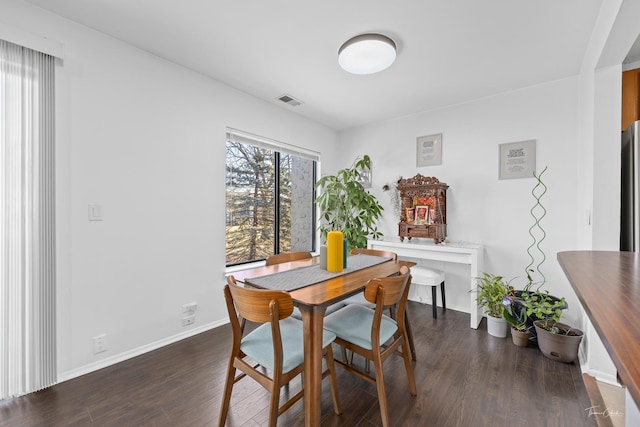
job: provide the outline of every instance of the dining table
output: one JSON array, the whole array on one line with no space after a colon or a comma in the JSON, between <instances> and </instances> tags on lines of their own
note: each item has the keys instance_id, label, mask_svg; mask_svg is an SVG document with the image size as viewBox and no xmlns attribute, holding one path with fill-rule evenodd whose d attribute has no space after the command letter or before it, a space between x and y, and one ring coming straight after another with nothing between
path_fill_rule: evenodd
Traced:
<instances>
[{"instance_id":1,"label":"dining table","mask_svg":"<svg viewBox=\"0 0 640 427\"><path fill-rule=\"evenodd\" d=\"M322 368L323 350L322 341L324 315L327 307L361 292L370 279L386 277L398 274L402 266L412 267L416 263L409 261L387 259L370 266L353 270L348 267L339 275L322 279L311 284L291 290L286 289L290 294L295 305L301 312L304 334L304 402L306 426L321 426ZM318 256L313 258L242 270L232 273L236 280L255 287L265 288L260 279L283 277L293 270L308 271L312 274L314 269L322 277ZM362 255L347 256L347 266L351 265L350 261Z\"/></svg>"}]
</instances>

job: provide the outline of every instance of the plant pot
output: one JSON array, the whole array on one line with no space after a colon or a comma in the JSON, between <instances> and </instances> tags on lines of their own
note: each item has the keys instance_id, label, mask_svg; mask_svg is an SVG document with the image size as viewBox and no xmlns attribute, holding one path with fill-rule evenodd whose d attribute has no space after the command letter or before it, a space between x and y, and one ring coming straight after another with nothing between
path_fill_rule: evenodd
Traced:
<instances>
[{"instance_id":1,"label":"plant pot","mask_svg":"<svg viewBox=\"0 0 640 427\"><path fill-rule=\"evenodd\" d=\"M507 337L508 325L506 321L503 317L498 318L487 315L487 325L488 333L494 337L503 338Z\"/></svg>"},{"instance_id":2,"label":"plant pot","mask_svg":"<svg viewBox=\"0 0 640 427\"><path fill-rule=\"evenodd\" d=\"M511 334L514 345L521 347L527 347L529 342L530 332L527 330L520 330L513 328L511 328Z\"/></svg>"},{"instance_id":3,"label":"plant pot","mask_svg":"<svg viewBox=\"0 0 640 427\"><path fill-rule=\"evenodd\" d=\"M552 321L542 320L537 320L534 323L538 339L538 344L540 349L545 356L550 359L565 363L571 363L577 359L579 346L583 337L583 332L568 325L556 322L555 327L559 329L559 333L553 333L544 328L547 323L552 324Z\"/></svg>"},{"instance_id":4,"label":"plant pot","mask_svg":"<svg viewBox=\"0 0 640 427\"><path fill-rule=\"evenodd\" d=\"M521 310L526 310L525 304L522 298L522 294L526 291L520 290L514 291L515 299L514 297L512 308L517 316L519 317ZM534 322L538 320L545 320L533 315L527 317L526 321L526 325L527 329L530 333L530 341L535 342L537 341L537 335L536 330L534 326ZM549 297L553 304L561 299L549 294ZM566 309L568 305L564 304L566 305L560 309Z\"/></svg>"}]
</instances>

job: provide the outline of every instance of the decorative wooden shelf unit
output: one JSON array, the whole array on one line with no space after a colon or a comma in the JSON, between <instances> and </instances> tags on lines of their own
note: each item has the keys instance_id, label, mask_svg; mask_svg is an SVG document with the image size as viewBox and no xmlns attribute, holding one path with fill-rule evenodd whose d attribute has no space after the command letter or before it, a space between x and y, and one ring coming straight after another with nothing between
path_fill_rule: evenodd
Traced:
<instances>
[{"instance_id":1,"label":"decorative wooden shelf unit","mask_svg":"<svg viewBox=\"0 0 640 427\"><path fill-rule=\"evenodd\" d=\"M403 179L399 182L397 187L400 194L401 211L399 227L399 236L402 242L406 236L410 241L412 237L432 238L436 244L444 241L446 237L446 191L449 186L441 182L436 177L426 177L418 174L412 178ZM412 219L407 217L407 210L413 209L417 203L418 206L429 206L431 214L427 221L420 221L416 218Z\"/></svg>"}]
</instances>

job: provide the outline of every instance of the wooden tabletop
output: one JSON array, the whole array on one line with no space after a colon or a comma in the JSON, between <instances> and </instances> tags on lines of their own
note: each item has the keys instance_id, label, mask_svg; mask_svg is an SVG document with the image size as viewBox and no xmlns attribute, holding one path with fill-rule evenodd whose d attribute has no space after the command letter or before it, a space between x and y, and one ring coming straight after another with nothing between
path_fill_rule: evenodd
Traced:
<instances>
[{"instance_id":1,"label":"wooden tabletop","mask_svg":"<svg viewBox=\"0 0 640 427\"><path fill-rule=\"evenodd\" d=\"M392 260L356 271L322 282L322 286L312 285L289 292L296 303L309 306L326 306L355 294L362 290L367 281L373 277L387 277L398 273L402 265L410 267L417 263L406 261L395 261ZM250 282L251 278L284 271L319 263L318 257L312 259L296 261L251 269L232 273L237 280Z\"/></svg>"},{"instance_id":2,"label":"wooden tabletop","mask_svg":"<svg viewBox=\"0 0 640 427\"><path fill-rule=\"evenodd\" d=\"M605 346L617 369L620 378L637 405L640 405L640 255L632 252L584 251L572 251L558 253L558 259L573 288Z\"/></svg>"}]
</instances>

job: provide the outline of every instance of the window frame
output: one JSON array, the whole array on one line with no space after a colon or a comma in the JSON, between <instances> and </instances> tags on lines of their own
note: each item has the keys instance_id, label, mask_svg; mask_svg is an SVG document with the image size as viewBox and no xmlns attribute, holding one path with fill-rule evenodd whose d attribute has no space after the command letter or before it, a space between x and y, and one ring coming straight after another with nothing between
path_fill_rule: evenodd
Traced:
<instances>
[{"instance_id":1,"label":"window frame","mask_svg":"<svg viewBox=\"0 0 640 427\"><path fill-rule=\"evenodd\" d=\"M319 161L320 153L310 150L234 129L227 128L225 143L232 142L249 145L272 151L274 156L273 160L274 164L274 202L273 210L274 214L273 239L273 254L280 253L281 243L280 235L281 227L281 205L280 200L281 194L280 175L282 154L295 156L312 161L312 187L310 213L312 224L310 240L312 253L316 251L318 238L317 223L317 211L315 203L316 196L315 185L318 179ZM261 258L231 263L227 263L227 253L225 248L225 268L229 270L237 270L252 264L264 262L265 258ZM227 193L225 184L225 209L227 209L226 200ZM227 237L227 224L225 223L225 240ZM227 220L227 215L225 215L225 221Z\"/></svg>"}]
</instances>

